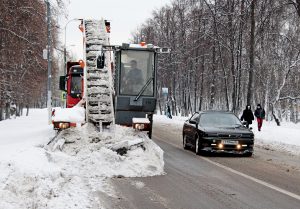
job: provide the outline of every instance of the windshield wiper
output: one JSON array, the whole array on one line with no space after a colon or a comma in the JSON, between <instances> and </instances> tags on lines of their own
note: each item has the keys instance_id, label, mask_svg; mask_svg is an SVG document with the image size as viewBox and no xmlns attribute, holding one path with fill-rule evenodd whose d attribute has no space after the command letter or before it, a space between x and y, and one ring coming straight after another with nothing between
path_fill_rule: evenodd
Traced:
<instances>
[{"instance_id":1,"label":"windshield wiper","mask_svg":"<svg viewBox=\"0 0 300 209\"><path fill-rule=\"evenodd\" d=\"M150 77L146 83L139 92L137 96L135 97L134 101L137 101L144 92L154 78L155 77L151 77L151 79Z\"/></svg>"}]
</instances>

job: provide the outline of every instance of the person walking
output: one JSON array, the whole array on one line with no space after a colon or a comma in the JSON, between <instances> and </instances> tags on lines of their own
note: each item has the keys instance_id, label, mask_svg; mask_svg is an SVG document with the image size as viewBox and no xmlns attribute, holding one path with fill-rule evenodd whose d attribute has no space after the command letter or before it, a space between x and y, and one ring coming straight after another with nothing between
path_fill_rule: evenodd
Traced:
<instances>
[{"instance_id":1,"label":"person walking","mask_svg":"<svg viewBox=\"0 0 300 209\"><path fill-rule=\"evenodd\" d=\"M252 124L253 119L254 121L254 116L252 110L251 111L251 106L249 105L248 104L243 112L242 116L241 117L241 121L243 121L243 120L247 122L246 127L249 128L249 125Z\"/></svg>"},{"instance_id":2,"label":"person walking","mask_svg":"<svg viewBox=\"0 0 300 209\"><path fill-rule=\"evenodd\" d=\"M254 113L254 114L257 119L258 127L258 131L261 131L261 128L263 123L263 119L265 119L265 111L261 106L260 104L257 104L257 107Z\"/></svg>"}]
</instances>

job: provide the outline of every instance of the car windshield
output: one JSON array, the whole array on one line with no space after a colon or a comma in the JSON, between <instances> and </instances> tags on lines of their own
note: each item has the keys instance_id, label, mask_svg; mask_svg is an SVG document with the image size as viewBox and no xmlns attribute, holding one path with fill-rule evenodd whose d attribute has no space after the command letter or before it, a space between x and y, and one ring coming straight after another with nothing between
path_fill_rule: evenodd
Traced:
<instances>
[{"instance_id":1,"label":"car windshield","mask_svg":"<svg viewBox=\"0 0 300 209\"><path fill-rule=\"evenodd\" d=\"M205 113L201 115L200 120L200 126L205 127L237 127L242 126L242 125L240 121L234 114L226 113Z\"/></svg>"}]
</instances>

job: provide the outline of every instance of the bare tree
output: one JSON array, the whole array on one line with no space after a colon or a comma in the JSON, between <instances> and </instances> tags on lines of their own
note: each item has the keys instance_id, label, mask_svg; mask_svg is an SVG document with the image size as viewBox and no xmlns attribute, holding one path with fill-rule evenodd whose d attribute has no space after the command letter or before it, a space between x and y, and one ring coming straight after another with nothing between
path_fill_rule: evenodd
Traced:
<instances>
[{"instance_id":1,"label":"bare tree","mask_svg":"<svg viewBox=\"0 0 300 209\"><path fill-rule=\"evenodd\" d=\"M299 64L298 60L300 32L299 19L296 11L299 12L299 1L285 0L248 1L242 0L225 0L215 1L201 0L197 1L191 0L177 0L168 5L155 11L152 18L139 27L133 37L156 45L170 47L172 51L170 55L161 57L158 83L160 87L170 87L174 114L187 115L196 110L215 109L230 110L238 114L246 104L254 105L260 102L265 108L269 119L277 118L281 121L283 118L296 122L300 119L298 112L300 105L299 101L300 79Z\"/></svg>"}]
</instances>

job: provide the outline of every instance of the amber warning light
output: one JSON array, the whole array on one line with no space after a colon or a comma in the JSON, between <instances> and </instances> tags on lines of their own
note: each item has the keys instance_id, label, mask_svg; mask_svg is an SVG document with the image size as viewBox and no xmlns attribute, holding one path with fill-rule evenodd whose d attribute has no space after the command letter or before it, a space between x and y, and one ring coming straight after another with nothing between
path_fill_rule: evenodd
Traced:
<instances>
[{"instance_id":1,"label":"amber warning light","mask_svg":"<svg viewBox=\"0 0 300 209\"><path fill-rule=\"evenodd\" d=\"M80 31L83 32L84 32L83 20L82 22L81 20L81 24L78 26Z\"/></svg>"},{"instance_id":2,"label":"amber warning light","mask_svg":"<svg viewBox=\"0 0 300 209\"><path fill-rule=\"evenodd\" d=\"M107 33L110 33L110 28L111 30L110 26L110 22L106 20L105 19L105 24Z\"/></svg>"},{"instance_id":3,"label":"amber warning light","mask_svg":"<svg viewBox=\"0 0 300 209\"><path fill-rule=\"evenodd\" d=\"M80 60L78 61L80 66L82 67L80 68L84 68L85 66L85 64L83 60Z\"/></svg>"}]
</instances>

